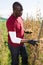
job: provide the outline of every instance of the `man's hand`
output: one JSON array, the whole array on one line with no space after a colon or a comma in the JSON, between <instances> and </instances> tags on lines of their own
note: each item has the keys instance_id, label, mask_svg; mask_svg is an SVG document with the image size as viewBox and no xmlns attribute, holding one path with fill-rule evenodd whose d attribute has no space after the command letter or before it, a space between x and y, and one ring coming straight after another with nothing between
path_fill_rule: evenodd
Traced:
<instances>
[{"instance_id":1,"label":"man's hand","mask_svg":"<svg viewBox=\"0 0 43 65\"><path fill-rule=\"evenodd\" d=\"M33 31L31 29L27 29L23 31L27 34L31 34Z\"/></svg>"},{"instance_id":2,"label":"man's hand","mask_svg":"<svg viewBox=\"0 0 43 65\"><path fill-rule=\"evenodd\" d=\"M26 34L31 34L32 32L25 31Z\"/></svg>"},{"instance_id":3,"label":"man's hand","mask_svg":"<svg viewBox=\"0 0 43 65\"><path fill-rule=\"evenodd\" d=\"M38 46L37 42L39 42L34 40L29 40L28 43L32 44L34 47L35 45Z\"/></svg>"}]
</instances>

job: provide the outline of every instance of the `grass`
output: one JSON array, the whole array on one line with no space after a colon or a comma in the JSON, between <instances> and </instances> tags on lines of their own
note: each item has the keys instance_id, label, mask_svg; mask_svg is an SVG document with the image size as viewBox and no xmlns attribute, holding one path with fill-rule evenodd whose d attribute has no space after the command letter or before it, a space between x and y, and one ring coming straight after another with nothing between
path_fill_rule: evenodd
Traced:
<instances>
[{"instance_id":1,"label":"grass","mask_svg":"<svg viewBox=\"0 0 43 65\"><path fill-rule=\"evenodd\" d=\"M0 47L0 65L10 65L11 61L11 55L7 45L7 33L6 26L6 22L0 22L0 30L2 35L1 35L4 41L3 44L1 41L0 43L2 43L2 45ZM0 37L0 39L1 39L1 38ZM5 42L6 42L6 43L5 44Z\"/></svg>"},{"instance_id":2,"label":"grass","mask_svg":"<svg viewBox=\"0 0 43 65\"><path fill-rule=\"evenodd\" d=\"M3 43L1 42L0 43L2 43L2 45L0 46L0 65L11 65L11 54L10 54L10 51L8 47L8 43L7 43L7 40L8 38L7 37L6 21L5 22L0 22L0 30L2 35L1 35L3 38L4 41ZM35 39L37 35L38 32L38 29L40 27L39 25L41 25L38 23L37 22L34 24L34 21L33 24L32 24L32 21L31 24L29 22L24 23L24 27L25 29L28 28L28 27L32 29L33 28L34 33L32 35L29 35L29 34L27 35L25 34L25 38L28 38L31 39L32 38ZM32 45L29 44L26 44L26 49L28 54L28 62L29 62L29 65L32 65L32 62L34 57L34 51L35 51L35 47L32 46ZM20 59L19 60L20 60L20 64L19 65L21 65L21 57L19 55ZM42 58L43 54L40 55ZM43 62L41 59L40 62ZM32 25L34 25L34 27ZM37 24L36 23L37 23ZM31 25L32 24L32 25ZM30 26L30 27L29 26ZM32 27L31 27L32 26ZM36 26L36 27L35 26Z\"/></svg>"}]
</instances>

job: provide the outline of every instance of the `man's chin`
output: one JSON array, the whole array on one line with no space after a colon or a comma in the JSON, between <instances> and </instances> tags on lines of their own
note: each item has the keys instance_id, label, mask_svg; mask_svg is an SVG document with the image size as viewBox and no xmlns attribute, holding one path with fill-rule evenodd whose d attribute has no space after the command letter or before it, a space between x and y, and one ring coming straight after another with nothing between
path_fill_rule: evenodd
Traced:
<instances>
[{"instance_id":1,"label":"man's chin","mask_svg":"<svg viewBox=\"0 0 43 65\"><path fill-rule=\"evenodd\" d=\"M23 15L22 14L20 15L19 16L19 17Z\"/></svg>"}]
</instances>

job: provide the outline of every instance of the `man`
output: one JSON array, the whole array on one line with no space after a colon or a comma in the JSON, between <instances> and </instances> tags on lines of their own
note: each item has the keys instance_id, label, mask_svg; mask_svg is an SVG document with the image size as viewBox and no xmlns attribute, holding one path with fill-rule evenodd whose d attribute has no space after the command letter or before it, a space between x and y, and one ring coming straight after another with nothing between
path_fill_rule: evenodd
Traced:
<instances>
[{"instance_id":1,"label":"man","mask_svg":"<svg viewBox=\"0 0 43 65\"><path fill-rule=\"evenodd\" d=\"M28 58L26 50L24 44L25 43L29 41L28 39L24 39L24 31L23 24L22 17L21 17L23 9L22 5L18 2L14 2L13 5L13 13L12 14L8 19L6 23L7 28L8 32L8 42L9 48L11 52L12 64L13 65L18 65L19 63L19 53L22 57L22 65L28 65Z\"/></svg>"}]
</instances>

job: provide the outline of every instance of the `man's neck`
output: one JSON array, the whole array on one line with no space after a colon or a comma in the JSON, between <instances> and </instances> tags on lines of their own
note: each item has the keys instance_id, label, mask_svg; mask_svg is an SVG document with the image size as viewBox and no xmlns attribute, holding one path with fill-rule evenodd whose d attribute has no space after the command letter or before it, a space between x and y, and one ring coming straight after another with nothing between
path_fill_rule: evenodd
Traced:
<instances>
[{"instance_id":1,"label":"man's neck","mask_svg":"<svg viewBox=\"0 0 43 65\"><path fill-rule=\"evenodd\" d=\"M16 19L18 18L14 12L13 15Z\"/></svg>"}]
</instances>

